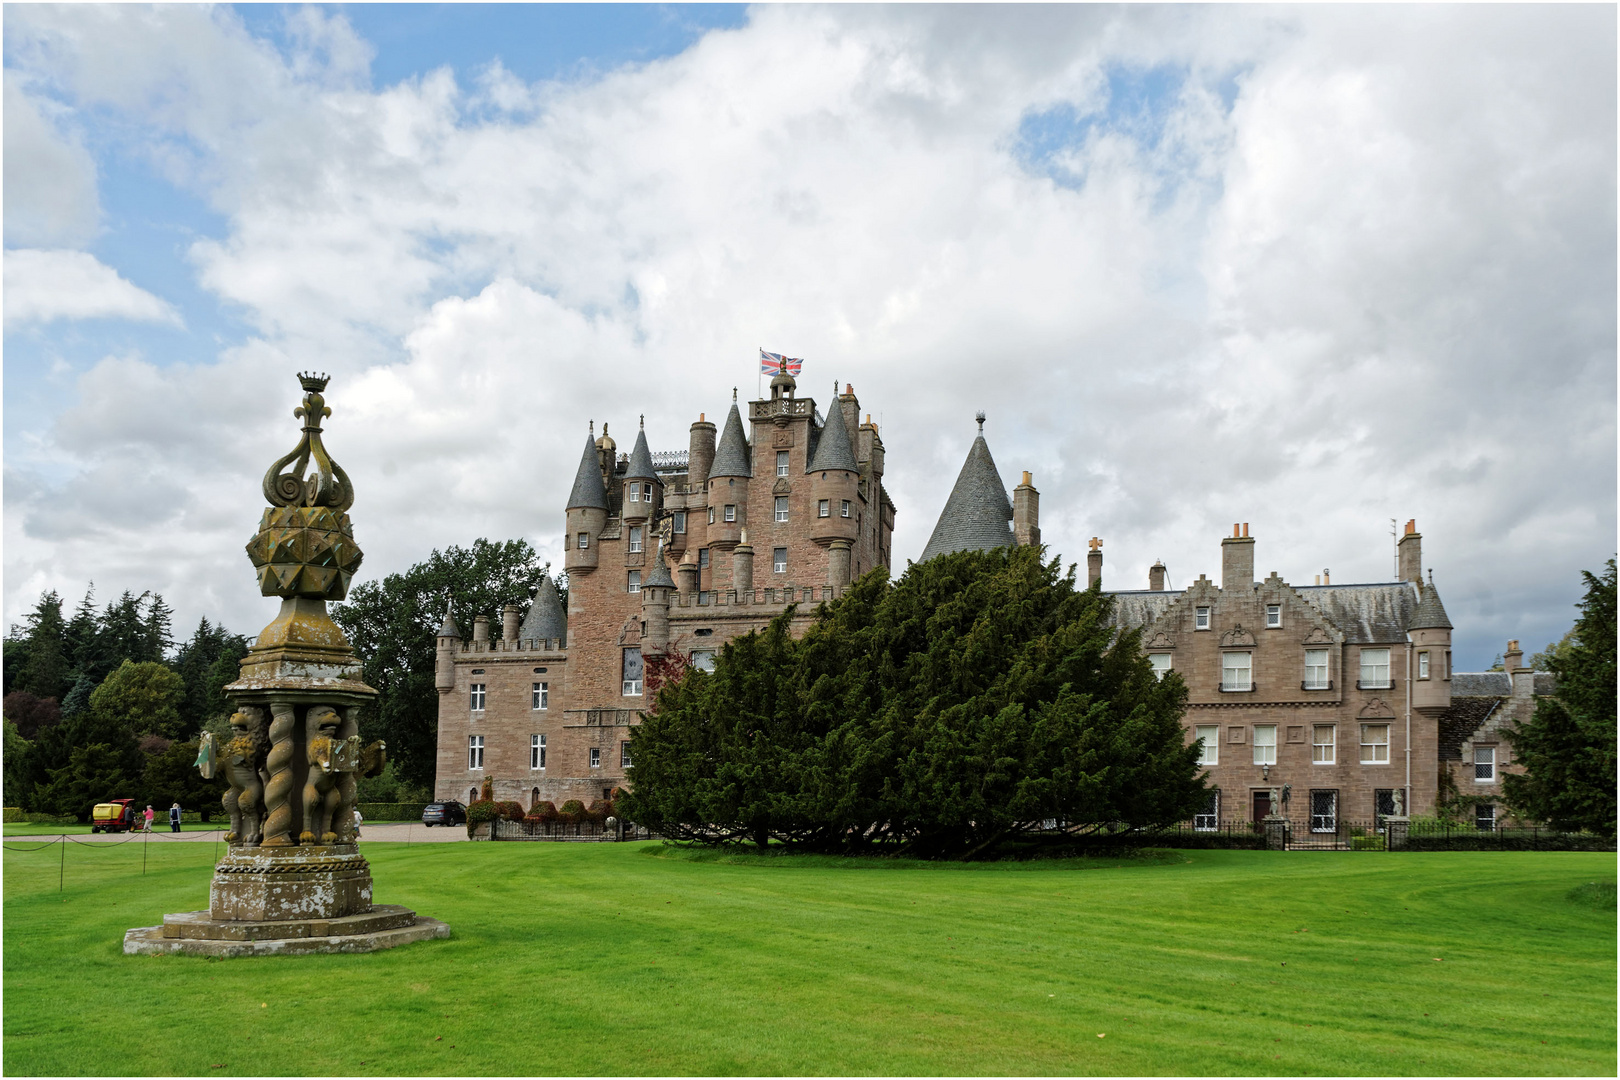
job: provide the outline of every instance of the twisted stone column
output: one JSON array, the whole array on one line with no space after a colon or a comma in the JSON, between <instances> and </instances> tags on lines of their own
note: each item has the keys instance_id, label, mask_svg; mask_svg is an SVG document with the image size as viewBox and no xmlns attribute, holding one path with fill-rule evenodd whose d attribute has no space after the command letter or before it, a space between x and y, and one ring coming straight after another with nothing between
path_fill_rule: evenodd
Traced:
<instances>
[{"instance_id":1,"label":"twisted stone column","mask_svg":"<svg viewBox=\"0 0 1620 1080\"><path fill-rule=\"evenodd\" d=\"M261 846L293 846L291 796L296 783L292 768L295 752L296 711L290 703L271 703L272 718L269 730L270 748L266 764L271 775L265 791L266 816Z\"/></svg>"}]
</instances>

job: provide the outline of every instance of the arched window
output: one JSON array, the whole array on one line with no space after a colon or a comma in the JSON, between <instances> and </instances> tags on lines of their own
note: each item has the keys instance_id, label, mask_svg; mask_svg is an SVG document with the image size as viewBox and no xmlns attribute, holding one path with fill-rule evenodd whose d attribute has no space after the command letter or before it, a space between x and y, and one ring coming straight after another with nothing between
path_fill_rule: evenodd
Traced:
<instances>
[{"instance_id":1,"label":"arched window","mask_svg":"<svg viewBox=\"0 0 1620 1080\"><path fill-rule=\"evenodd\" d=\"M531 808L538 805L540 801L540 792L538 787L533 787L531 795Z\"/></svg>"},{"instance_id":2,"label":"arched window","mask_svg":"<svg viewBox=\"0 0 1620 1080\"><path fill-rule=\"evenodd\" d=\"M478 792L476 787L474 787L469 789L469 798L468 800L469 804L477 801L477 796Z\"/></svg>"}]
</instances>

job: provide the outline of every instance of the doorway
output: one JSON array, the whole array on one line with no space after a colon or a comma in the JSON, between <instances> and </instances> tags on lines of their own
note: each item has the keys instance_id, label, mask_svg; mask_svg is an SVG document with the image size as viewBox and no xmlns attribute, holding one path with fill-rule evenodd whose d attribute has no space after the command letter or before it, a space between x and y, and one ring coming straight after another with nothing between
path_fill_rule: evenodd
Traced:
<instances>
[{"instance_id":1,"label":"doorway","mask_svg":"<svg viewBox=\"0 0 1620 1080\"><path fill-rule=\"evenodd\" d=\"M1252 791L1253 809L1253 815L1252 820L1257 823L1262 821L1273 812L1269 788Z\"/></svg>"}]
</instances>

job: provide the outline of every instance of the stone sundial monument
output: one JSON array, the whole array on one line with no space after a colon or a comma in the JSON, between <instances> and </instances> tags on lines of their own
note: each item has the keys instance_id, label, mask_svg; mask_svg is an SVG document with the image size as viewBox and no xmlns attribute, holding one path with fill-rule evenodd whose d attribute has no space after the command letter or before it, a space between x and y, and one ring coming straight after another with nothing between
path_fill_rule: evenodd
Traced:
<instances>
[{"instance_id":1,"label":"stone sundial monument","mask_svg":"<svg viewBox=\"0 0 1620 1080\"><path fill-rule=\"evenodd\" d=\"M384 765L383 743L360 747L357 710L377 693L361 679L361 665L325 605L343 599L362 557L347 512L353 501L352 484L322 445L321 422L332 413L323 399L327 376L300 375L305 397L293 415L303 419L302 436L296 448L271 466L262 484L268 507L246 551L257 572L262 595L282 598L279 611L241 662L240 679L224 688L234 707L231 740L220 748L206 735L197 763L207 777L219 770L231 785L223 800L231 821L227 853L215 868L208 911L165 915L162 926L131 929L125 935L124 952L229 956L370 951L449 934L449 926L397 905L373 905L370 867L358 850L354 817L357 775L376 775Z\"/></svg>"}]
</instances>

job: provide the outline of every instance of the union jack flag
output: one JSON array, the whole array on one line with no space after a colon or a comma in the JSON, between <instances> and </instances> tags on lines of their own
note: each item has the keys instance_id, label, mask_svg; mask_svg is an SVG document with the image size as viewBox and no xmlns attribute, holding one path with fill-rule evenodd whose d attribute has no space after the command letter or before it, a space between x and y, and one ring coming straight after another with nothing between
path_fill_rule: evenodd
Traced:
<instances>
[{"instance_id":1,"label":"union jack flag","mask_svg":"<svg viewBox=\"0 0 1620 1080\"><path fill-rule=\"evenodd\" d=\"M760 351L760 374L777 374L785 364L787 373L796 377L800 372L803 362L802 358L792 358L764 350L761 346Z\"/></svg>"}]
</instances>

